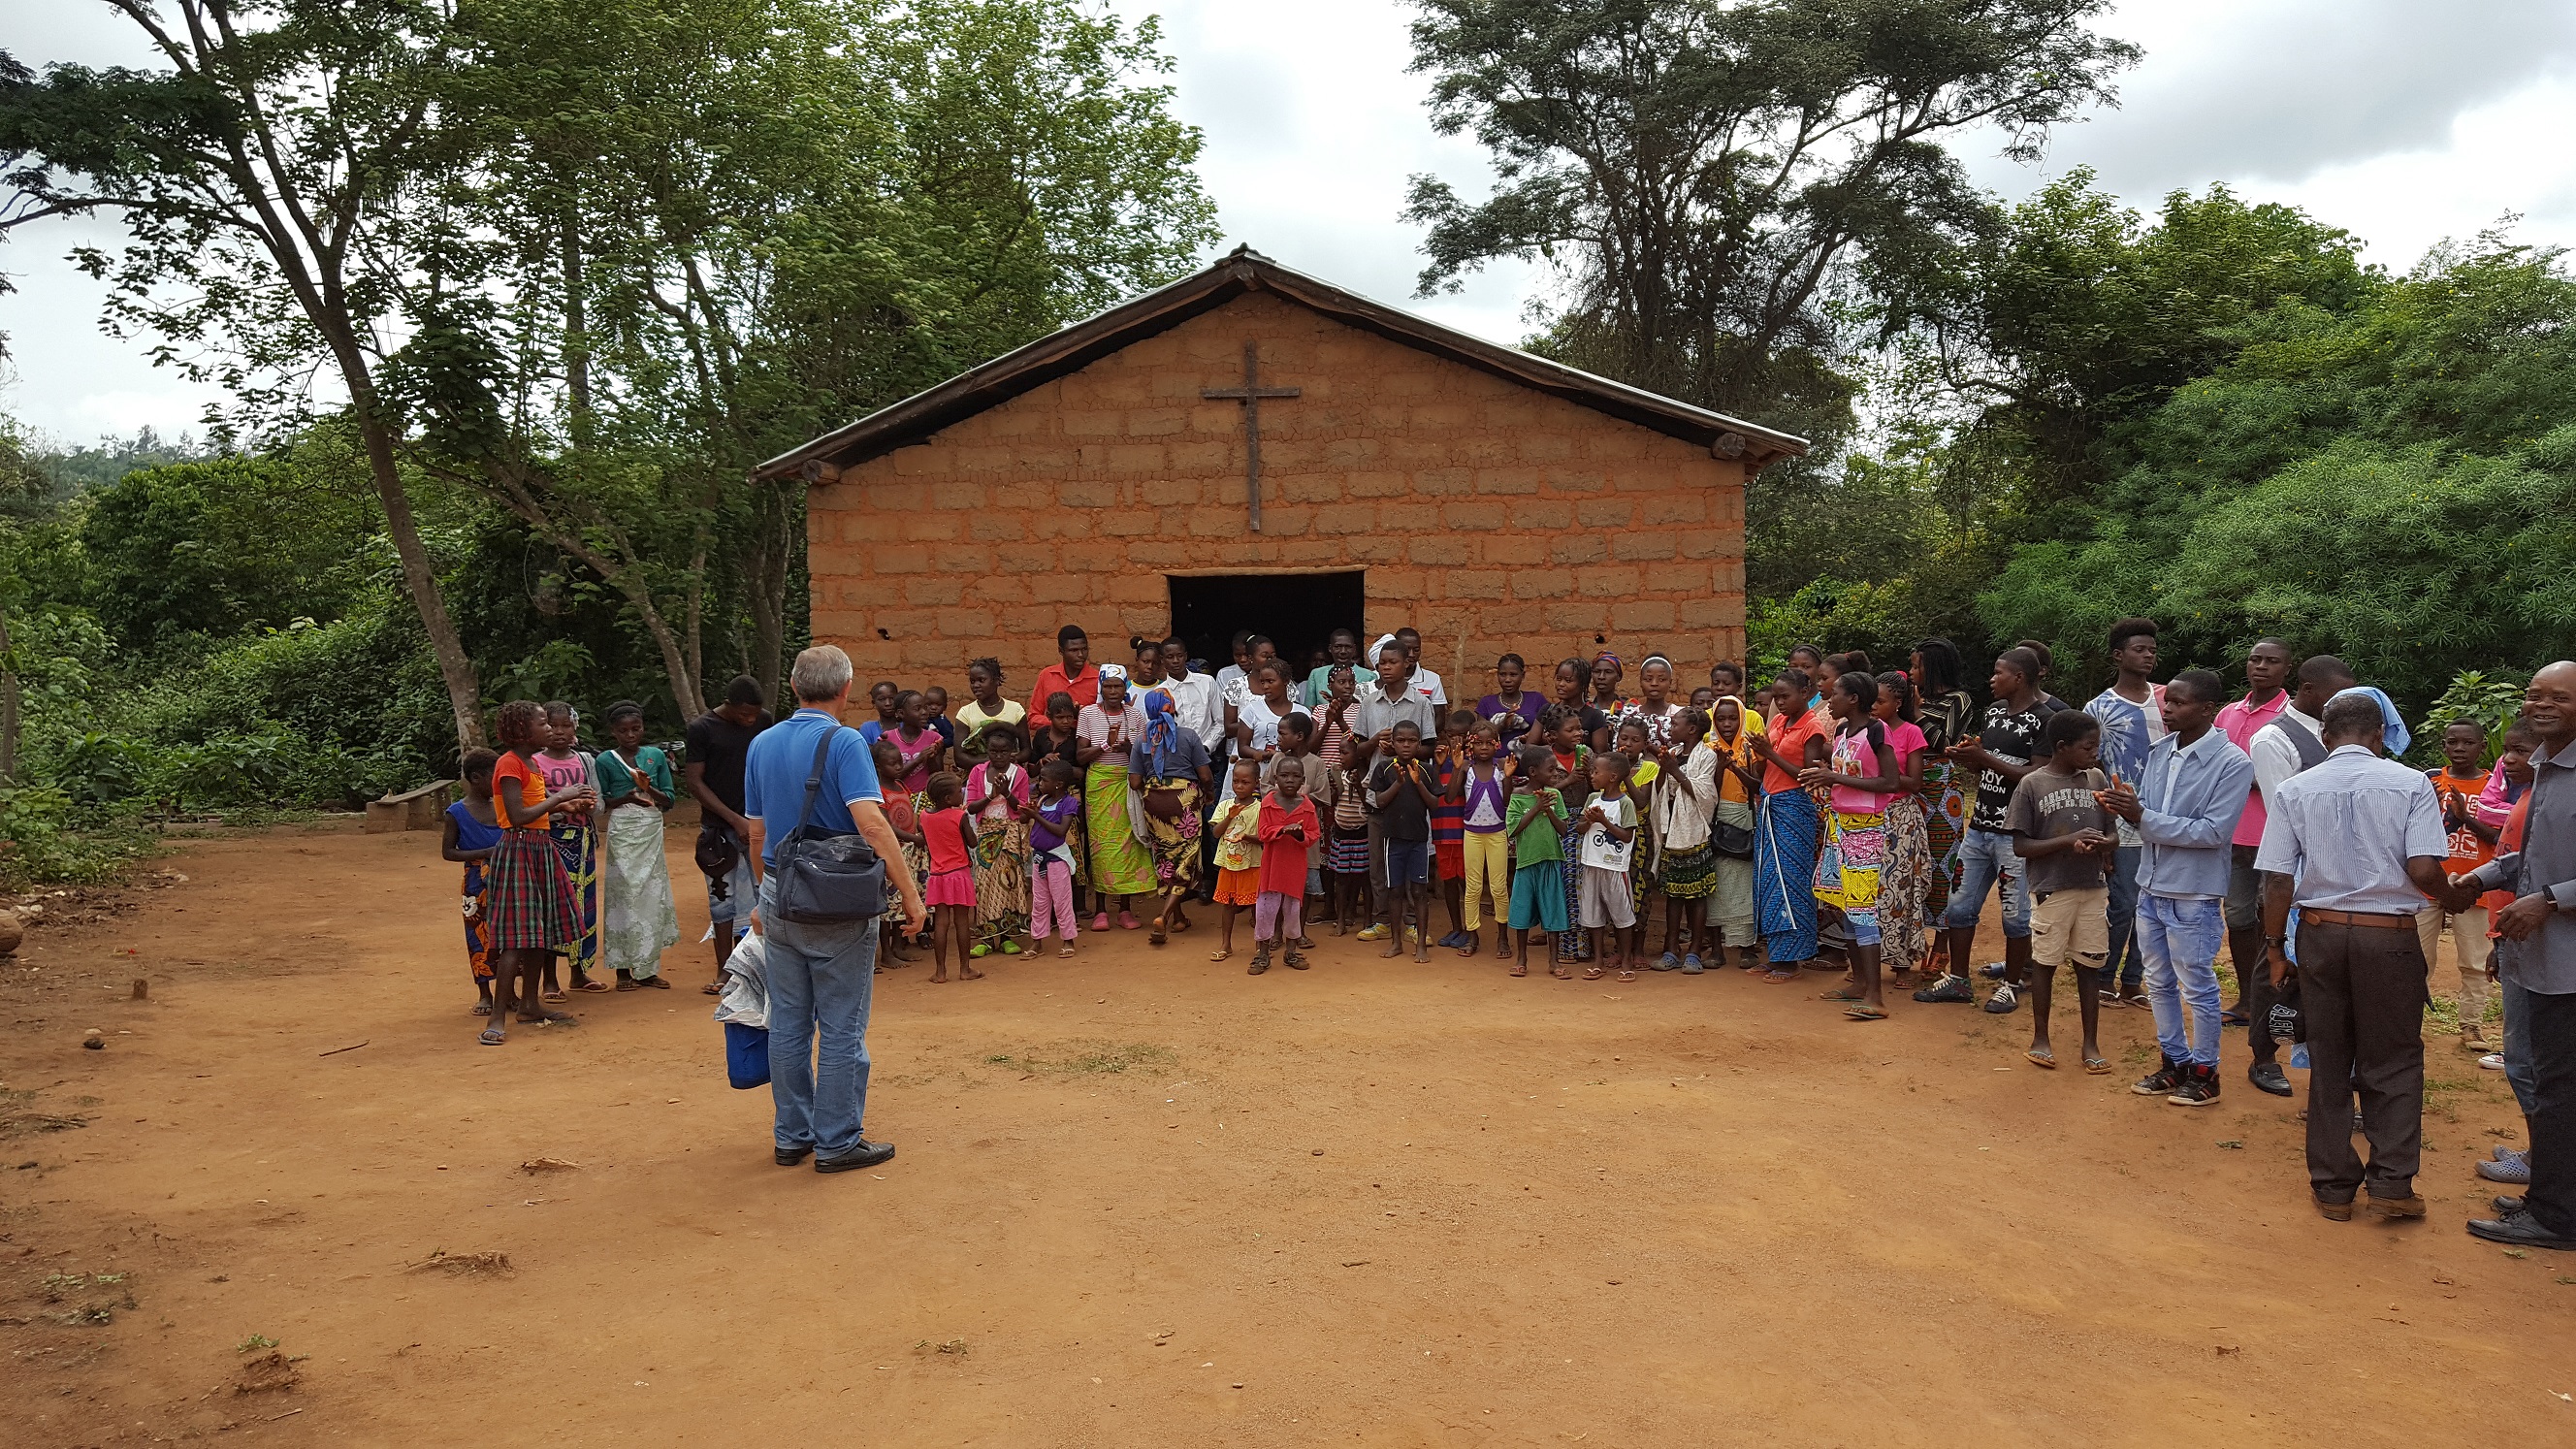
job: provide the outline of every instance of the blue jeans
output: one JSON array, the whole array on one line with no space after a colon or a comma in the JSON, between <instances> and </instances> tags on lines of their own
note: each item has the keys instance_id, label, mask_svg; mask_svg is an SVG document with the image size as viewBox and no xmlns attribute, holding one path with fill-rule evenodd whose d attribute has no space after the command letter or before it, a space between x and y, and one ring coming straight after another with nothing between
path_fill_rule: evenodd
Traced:
<instances>
[{"instance_id":1,"label":"blue jeans","mask_svg":"<svg viewBox=\"0 0 2576 1449\"><path fill-rule=\"evenodd\" d=\"M2137 944L2136 915L2139 895L2137 877L2143 854L2143 846L2117 847L2114 856L2114 869L2109 882L2108 954L2102 983L2105 989L2137 990L2143 979L2143 960Z\"/></svg>"},{"instance_id":2,"label":"blue jeans","mask_svg":"<svg viewBox=\"0 0 2576 1449\"><path fill-rule=\"evenodd\" d=\"M2502 994L2504 1023L2503 1034L2503 1055L2505 1059L2505 1076L2526 1119L2534 1114L2534 1070L2530 1023L2531 993L2507 978L2498 981Z\"/></svg>"},{"instance_id":3,"label":"blue jeans","mask_svg":"<svg viewBox=\"0 0 2576 1449\"><path fill-rule=\"evenodd\" d=\"M2168 1061L2214 1067L2218 1059L2222 1005L2214 964L2226 934L2221 900L2173 899L2150 894L2141 897L2135 918L2136 938L2145 964L2144 984L2151 1003L2160 1050ZM2185 1006L2189 1009L2187 1040Z\"/></svg>"},{"instance_id":4,"label":"blue jeans","mask_svg":"<svg viewBox=\"0 0 2576 1449\"><path fill-rule=\"evenodd\" d=\"M879 934L878 919L827 925L803 925L785 920L774 910L775 875L763 878L758 899L764 936L776 1145L784 1151L810 1147L827 1159L858 1149L871 1066L865 1042Z\"/></svg>"},{"instance_id":5,"label":"blue jeans","mask_svg":"<svg viewBox=\"0 0 2576 1449\"><path fill-rule=\"evenodd\" d=\"M2025 939L2031 935L2031 905L2026 864L2014 850L2012 835L1970 828L1963 835L1960 848L1961 884L1951 894L1942 926L1949 929L1972 928L1978 923L1987 895L2000 882L2003 889L2003 927L2006 938Z\"/></svg>"}]
</instances>

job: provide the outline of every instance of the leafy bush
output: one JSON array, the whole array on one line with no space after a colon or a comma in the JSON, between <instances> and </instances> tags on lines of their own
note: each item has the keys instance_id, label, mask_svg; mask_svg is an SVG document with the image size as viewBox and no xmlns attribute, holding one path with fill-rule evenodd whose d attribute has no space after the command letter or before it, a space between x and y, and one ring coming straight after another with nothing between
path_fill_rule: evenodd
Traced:
<instances>
[{"instance_id":1,"label":"leafy bush","mask_svg":"<svg viewBox=\"0 0 2576 1449\"><path fill-rule=\"evenodd\" d=\"M0 788L0 885L15 888L38 882L88 883L108 879L149 847L130 813L100 814L80 811L65 792L47 785Z\"/></svg>"},{"instance_id":2,"label":"leafy bush","mask_svg":"<svg viewBox=\"0 0 2576 1449\"><path fill-rule=\"evenodd\" d=\"M2486 736L2488 757L2501 754L2506 731L2521 713L2528 677L2508 670L2492 676L2483 671L2469 670L2455 675L2447 689L2432 704L2415 736L2415 755L2432 751L2426 762L2438 756L2440 736L2451 723L2464 720L2478 725Z\"/></svg>"}]
</instances>

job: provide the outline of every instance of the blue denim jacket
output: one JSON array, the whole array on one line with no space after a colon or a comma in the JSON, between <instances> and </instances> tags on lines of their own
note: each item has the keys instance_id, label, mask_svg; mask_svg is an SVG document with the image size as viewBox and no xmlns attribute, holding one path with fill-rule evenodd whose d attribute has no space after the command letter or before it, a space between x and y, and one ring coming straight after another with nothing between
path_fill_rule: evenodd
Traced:
<instances>
[{"instance_id":1,"label":"blue denim jacket","mask_svg":"<svg viewBox=\"0 0 2576 1449\"><path fill-rule=\"evenodd\" d=\"M2144 775L2137 788L2142 814L2137 828L2145 843L2138 874L2140 892L2170 899L2225 899L2231 870L2231 839L2246 805L2255 774L2251 758L2213 727L2188 749L2182 748L2177 735L2169 735L2152 745Z\"/></svg>"}]
</instances>

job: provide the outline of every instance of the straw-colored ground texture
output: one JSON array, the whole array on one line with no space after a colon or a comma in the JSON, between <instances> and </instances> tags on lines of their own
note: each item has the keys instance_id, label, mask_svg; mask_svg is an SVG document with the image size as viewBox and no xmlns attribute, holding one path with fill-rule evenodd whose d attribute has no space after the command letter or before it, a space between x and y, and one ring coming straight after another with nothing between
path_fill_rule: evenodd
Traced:
<instances>
[{"instance_id":1,"label":"straw-colored ground texture","mask_svg":"<svg viewBox=\"0 0 2576 1449\"><path fill-rule=\"evenodd\" d=\"M1849 1024L1816 991L1725 973L1594 983L1508 978L1494 961L1394 962L1328 935L1309 973L1210 964L1213 918L1156 952L1136 933L1086 936L1081 957L988 961L989 980L932 986L923 964L879 976L869 1132L900 1147L885 1169L830 1176L771 1164L768 1093L730 1091L704 996L703 898L675 833L686 943L667 957L680 989L575 998L582 1022L477 1046L449 867L432 837L299 829L189 844L152 884L89 903L58 897L0 973L0 1407L13 1447L139 1443L1113 1445L2414 1445L2576 1441L2576 1257L2510 1257L2459 1230L2489 1195L2470 1165L2518 1124L2504 1084L2443 1036L2432 1040L2423 1224L2327 1223L2308 1207L2297 1102L2254 1093L2231 1039L2223 1104L2189 1111L2127 1091L2153 1041L2144 1011L2106 1011L2113 1078L2082 1075L2064 999L2057 1073L2022 1062L2029 1017L1904 1002L1889 1022Z\"/></svg>"}]
</instances>

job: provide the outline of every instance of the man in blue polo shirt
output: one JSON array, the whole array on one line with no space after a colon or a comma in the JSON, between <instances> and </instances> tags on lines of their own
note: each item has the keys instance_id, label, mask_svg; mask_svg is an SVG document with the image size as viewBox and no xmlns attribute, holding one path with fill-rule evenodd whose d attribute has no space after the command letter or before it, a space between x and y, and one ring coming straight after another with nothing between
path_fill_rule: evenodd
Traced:
<instances>
[{"instance_id":1,"label":"man in blue polo shirt","mask_svg":"<svg viewBox=\"0 0 2576 1449\"><path fill-rule=\"evenodd\" d=\"M776 1163L793 1167L813 1153L816 1172L837 1172L880 1164L895 1155L893 1145L867 1142L861 1133L870 1066L865 1041L879 933L879 918L807 925L783 919L774 908L778 876L765 869L757 917L765 948ZM899 893L908 933L918 932L927 914L923 898L882 809L882 796L869 751L857 731L839 723L852 685L852 663L838 647L822 644L799 653L790 675L799 709L750 742L743 793L764 867L775 866L777 844L805 817L806 786L818 747L831 738L811 815L810 833L861 835L876 852Z\"/></svg>"}]
</instances>

